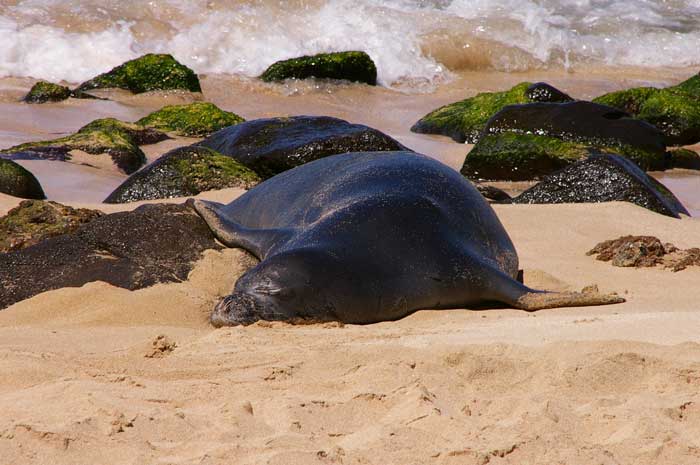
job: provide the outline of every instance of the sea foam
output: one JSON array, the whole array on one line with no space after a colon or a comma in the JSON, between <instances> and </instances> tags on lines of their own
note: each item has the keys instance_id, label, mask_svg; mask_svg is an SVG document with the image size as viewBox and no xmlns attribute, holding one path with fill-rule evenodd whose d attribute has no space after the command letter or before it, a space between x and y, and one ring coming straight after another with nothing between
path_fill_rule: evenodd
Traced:
<instances>
[{"instance_id":1,"label":"sea foam","mask_svg":"<svg viewBox=\"0 0 700 465\"><path fill-rule=\"evenodd\" d=\"M116 65L147 52L168 52L200 73L223 73L256 76L275 60L313 53L341 50L365 50L378 65L380 83L387 86L429 85L449 77L450 69L488 68L508 71L552 67L575 68L584 64L662 67L683 67L700 65L700 0L651 1L645 0L291 0L284 2L261 0L206 1L202 0L118 1L0 0L0 76L21 76L75 82L85 80Z\"/></svg>"}]
</instances>

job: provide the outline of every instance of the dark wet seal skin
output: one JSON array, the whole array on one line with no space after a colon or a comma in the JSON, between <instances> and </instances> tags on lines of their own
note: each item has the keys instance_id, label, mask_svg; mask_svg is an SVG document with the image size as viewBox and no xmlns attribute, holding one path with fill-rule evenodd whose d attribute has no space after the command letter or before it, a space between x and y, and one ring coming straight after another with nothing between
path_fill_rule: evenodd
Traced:
<instances>
[{"instance_id":1,"label":"dark wet seal skin","mask_svg":"<svg viewBox=\"0 0 700 465\"><path fill-rule=\"evenodd\" d=\"M599 305L625 301L616 295L602 295L593 291L585 293L547 293L530 289L517 281L518 259L512 242L492 209L477 190L457 172L436 160L411 152L365 152L342 154L321 159L288 171L260 184L228 205L196 200L189 201L211 228L218 239L227 246L244 248L262 261L238 280L233 293L218 303L210 319L215 326L249 324L261 319L290 321L315 320L362 324L399 319L419 309L467 308L495 302L526 310L566 306Z\"/></svg>"}]
</instances>

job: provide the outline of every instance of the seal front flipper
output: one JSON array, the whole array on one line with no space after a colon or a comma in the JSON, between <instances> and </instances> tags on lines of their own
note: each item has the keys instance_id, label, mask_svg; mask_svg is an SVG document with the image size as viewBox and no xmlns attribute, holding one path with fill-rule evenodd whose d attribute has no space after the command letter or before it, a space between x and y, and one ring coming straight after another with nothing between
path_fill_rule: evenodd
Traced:
<instances>
[{"instance_id":1,"label":"seal front flipper","mask_svg":"<svg viewBox=\"0 0 700 465\"><path fill-rule=\"evenodd\" d=\"M217 239L227 246L244 248L261 260L265 258L270 249L287 241L292 236L292 231L287 229L258 229L248 228L237 223L226 217L221 211L222 204L200 200L191 200L191 204L195 210L204 220L208 225Z\"/></svg>"}]
</instances>

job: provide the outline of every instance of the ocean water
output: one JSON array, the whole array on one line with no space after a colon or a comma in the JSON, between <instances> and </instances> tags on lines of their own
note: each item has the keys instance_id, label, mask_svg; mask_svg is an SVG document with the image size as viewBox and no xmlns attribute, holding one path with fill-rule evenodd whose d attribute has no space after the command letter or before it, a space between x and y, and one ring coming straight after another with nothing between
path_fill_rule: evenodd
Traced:
<instances>
[{"instance_id":1,"label":"ocean water","mask_svg":"<svg viewBox=\"0 0 700 465\"><path fill-rule=\"evenodd\" d=\"M215 73L257 76L275 60L319 52L356 49L367 51L377 63L380 83L388 87L435 85L451 79L452 73L464 70L519 71L556 68L576 71L591 66L624 67L689 67L700 65L700 0L267 0L0 0L0 77L16 76L79 82L146 52L168 52L200 73Z\"/></svg>"}]
</instances>

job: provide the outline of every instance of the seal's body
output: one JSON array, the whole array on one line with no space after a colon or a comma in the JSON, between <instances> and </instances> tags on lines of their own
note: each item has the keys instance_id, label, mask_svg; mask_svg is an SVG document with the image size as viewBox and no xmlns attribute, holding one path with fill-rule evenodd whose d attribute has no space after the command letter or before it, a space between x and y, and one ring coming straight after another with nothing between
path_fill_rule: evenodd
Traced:
<instances>
[{"instance_id":1,"label":"seal's body","mask_svg":"<svg viewBox=\"0 0 700 465\"><path fill-rule=\"evenodd\" d=\"M473 186L457 172L437 161L411 152L362 152L331 156L282 173L257 186L228 205L194 201L195 208L225 245L247 249L262 261L238 280L233 294L220 301L211 317L214 325L248 324L258 320L337 320L348 323L370 323L401 318L419 309L462 308L495 301L526 309L562 306L562 297L570 305L620 302L616 296L599 296L591 302L589 294L546 294L531 290L517 281L518 259L513 245L494 211Z\"/></svg>"}]
</instances>

